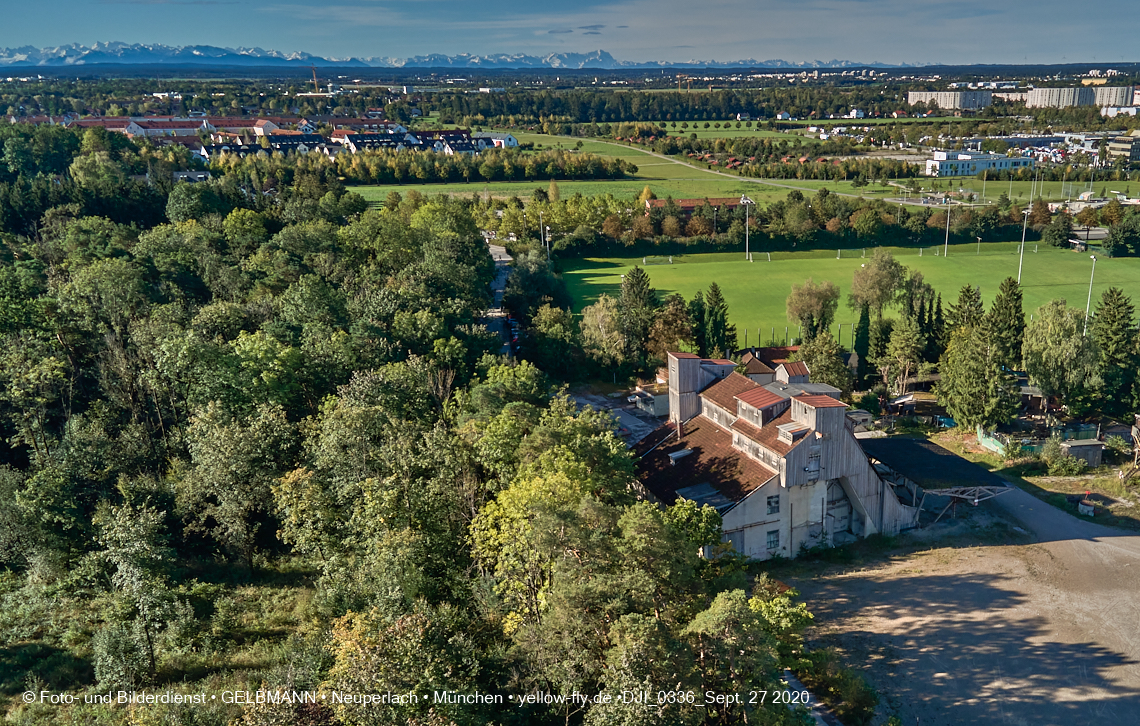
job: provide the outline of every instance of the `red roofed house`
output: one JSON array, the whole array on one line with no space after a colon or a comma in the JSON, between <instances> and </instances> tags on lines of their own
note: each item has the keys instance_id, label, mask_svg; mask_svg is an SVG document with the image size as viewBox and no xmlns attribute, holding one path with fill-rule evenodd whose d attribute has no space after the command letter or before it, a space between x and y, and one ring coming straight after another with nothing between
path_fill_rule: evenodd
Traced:
<instances>
[{"instance_id":1,"label":"red roofed house","mask_svg":"<svg viewBox=\"0 0 1140 726\"><path fill-rule=\"evenodd\" d=\"M741 205L740 198L736 197L723 198L681 199L672 200L683 217L689 217L699 208L704 206L706 202L712 207L731 210ZM645 214L648 216L654 208L665 208L669 200L653 199L645 200Z\"/></svg>"},{"instance_id":2,"label":"red roofed house","mask_svg":"<svg viewBox=\"0 0 1140 726\"><path fill-rule=\"evenodd\" d=\"M875 533L893 534L915 525L917 510L900 502L892 486L879 478L857 440L837 388L807 382L807 368L801 364L781 363L776 370L797 381L775 380L764 386L726 367L730 361L709 361L687 353L668 353L670 422L639 444L639 478L656 498L668 503L683 499L713 506L721 513L724 540L745 556L759 560L779 556L794 558L805 548L840 544Z\"/></svg>"}]
</instances>

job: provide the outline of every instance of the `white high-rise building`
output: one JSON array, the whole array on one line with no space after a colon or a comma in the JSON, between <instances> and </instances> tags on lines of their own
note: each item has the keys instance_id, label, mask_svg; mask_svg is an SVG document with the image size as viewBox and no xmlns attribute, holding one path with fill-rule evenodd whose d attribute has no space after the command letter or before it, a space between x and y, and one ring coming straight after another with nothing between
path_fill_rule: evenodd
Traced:
<instances>
[{"instance_id":1,"label":"white high-rise building","mask_svg":"<svg viewBox=\"0 0 1140 726\"><path fill-rule=\"evenodd\" d=\"M1096 91L1102 90L1085 87L1071 87L1069 88L1034 88L1029 91L1026 102L1027 108L1059 108L1094 105L1097 97Z\"/></svg>"},{"instance_id":2,"label":"white high-rise building","mask_svg":"<svg viewBox=\"0 0 1140 726\"><path fill-rule=\"evenodd\" d=\"M931 104L933 101L941 109L966 110L976 110L990 106L992 102L992 91L937 91L933 92L917 91L910 91L908 95L908 103L912 105L919 103Z\"/></svg>"}]
</instances>

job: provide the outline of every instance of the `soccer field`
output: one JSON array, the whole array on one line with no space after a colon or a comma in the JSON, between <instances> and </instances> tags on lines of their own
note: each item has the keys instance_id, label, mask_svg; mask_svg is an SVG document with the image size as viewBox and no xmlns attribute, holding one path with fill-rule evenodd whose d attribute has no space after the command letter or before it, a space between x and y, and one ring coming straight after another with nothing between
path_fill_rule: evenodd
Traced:
<instances>
[{"instance_id":1,"label":"soccer field","mask_svg":"<svg viewBox=\"0 0 1140 726\"><path fill-rule=\"evenodd\" d=\"M841 323L844 345L850 345L851 328L858 316L845 304L854 271L862 263L861 250L844 250L842 259L836 259L836 251L821 250L802 253L773 253L770 263L765 253L753 253L754 262L745 262L743 252L673 256L673 264L656 264L645 267L661 298L676 291L688 298L714 281L721 287L729 306L730 321L737 326L740 345L751 344L769 339L773 334L782 339L787 321L785 302L792 285L808 278L832 281L841 288L841 302L832 332L836 334ZM942 297L944 310L957 299L958 290L965 284L979 285L988 308L1003 278L1018 275L1017 242L981 244L981 255L974 244L951 246L947 257L943 257L941 246L924 249L921 256L916 248L887 248L908 268L917 269ZM1035 254L1033 242L1026 247L1022 280L1027 318L1038 307L1055 298L1065 298L1071 306L1083 308L1087 299L1092 262L1087 254L1040 246ZM601 294L619 295L621 275L643 260L639 258L592 258L562 261L565 278L575 302L575 313L593 302ZM1140 258L1108 258L1098 255L1093 293L1094 310L1099 295L1110 286L1119 287L1140 306ZM797 329L793 325L787 335L794 337Z\"/></svg>"}]
</instances>

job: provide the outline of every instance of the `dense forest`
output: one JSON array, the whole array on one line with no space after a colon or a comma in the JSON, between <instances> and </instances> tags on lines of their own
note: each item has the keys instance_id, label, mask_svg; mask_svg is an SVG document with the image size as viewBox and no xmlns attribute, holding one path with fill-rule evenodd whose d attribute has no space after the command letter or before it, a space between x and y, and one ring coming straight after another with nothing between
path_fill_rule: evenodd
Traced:
<instances>
[{"instance_id":1,"label":"dense forest","mask_svg":"<svg viewBox=\"0 0 1140 726\"><path fill-rule=\"evenodd\" d=\"M9 721L20 724L670 724L805 723L784 704L721 701L707 706L704 695L777 690L782 669L807 664L799 633L811 617L792 593L760 579L720 546L720 518L712 508L647 503L611 416L580 408L538 367L499 358L501 340L482 325L495 269L470 202L409 195L373 211L343 186L330 166L314 161L236 168L205 184L165 183L158 178L177 163L145 145L90 129L81 135L46 128L7 133L0 277L0 698ZM418 696L377 702L235 703L230 699L126 705L99 703L94 695L143 689L182 696L257 689ZM501 696L502 701L424 698L438 691ZM72 705L20 697L43 691L76 695ZM651 691L652 703L617 698L621 691ZM538 692L553 696L523 704L506 697ZM587 703L567 699L572 693L612 696Z\"/></svg>"}]
</instances>

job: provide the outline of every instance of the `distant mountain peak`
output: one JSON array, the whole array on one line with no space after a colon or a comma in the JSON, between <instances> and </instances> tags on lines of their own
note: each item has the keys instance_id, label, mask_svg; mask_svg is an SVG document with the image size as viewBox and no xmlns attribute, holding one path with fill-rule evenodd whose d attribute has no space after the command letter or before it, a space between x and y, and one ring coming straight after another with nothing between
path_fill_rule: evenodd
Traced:
<instances>
[{"instance_id":1,"label":"distant mountain peak","mask_svg":"<svg viewBox=\"0 0 1140 726\"><path fill-rule=\"evenodd\" d=\"M838 60L826 61L740 60L727 62L692 60L684 62L658 61L635 62L617 60L608 51L600 50L583 53L552 53L544 55L510 54L432 54L402 58L380 57L336 59L319 57L303 52L283 52L258 48L227 48L207 45L173 46L109 41L90 45L74 44L41 48L26 46L15 48L0 48L0 67L59 67L103 64L229 66L300 66L485 69L600 69L735 68L808 69L845 68L869 66L886 67L878 63L867 64Z\"/></svg>"}]
</instances>

